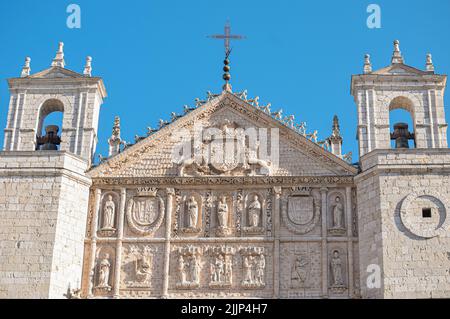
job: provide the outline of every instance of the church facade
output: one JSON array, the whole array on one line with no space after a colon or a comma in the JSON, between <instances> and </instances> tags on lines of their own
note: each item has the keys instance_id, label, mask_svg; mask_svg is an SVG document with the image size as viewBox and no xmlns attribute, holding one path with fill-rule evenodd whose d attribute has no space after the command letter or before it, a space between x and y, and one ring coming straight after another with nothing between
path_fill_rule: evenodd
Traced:
<instances>
[{"instance_id":1,"label":"church facade","mask_svg":"<svg viewBox=\"0 0 450 319\"><path fill-rule=\"evenodd\" d=\"M116 117L109 143L109 155L93 165L100 107L107 94L102 79L92 76L91 57L87 58L82 74L66 69L62 42L49 69L32 74L28 57L20 77L7 80L11 94L3 150L0 154L0 298L437 298L450 297L450 229L448 213L450 206L450 154L447 144L447 127L444 111L444 95L447 76L435 74L431 56L427 55L426 70L420 70L405 64L396 40L390 66L374 71L366 54L363 73L352 76L351 89L358 116L357 131L360 159L351 165L351 156L342 153L342 141L337 116L332 122L330 136L322 141L317 139L317 131L307 132L305 123L296 123L293 116L286 116L242 92L233 92L227 78L221 94L208 93L204 100L197 99L194 107L185 106L182 116L172 112L171 121L160 120L159 129L149 128L146 137L136 136L134 145L125 143L120 137L120 119ZM413 128L399 122L390 131L389 112L396 109L404 109L412 115ZM63 113L62 126L43 126L46 117L55 111Z\"/></svg>"}]
</instances>

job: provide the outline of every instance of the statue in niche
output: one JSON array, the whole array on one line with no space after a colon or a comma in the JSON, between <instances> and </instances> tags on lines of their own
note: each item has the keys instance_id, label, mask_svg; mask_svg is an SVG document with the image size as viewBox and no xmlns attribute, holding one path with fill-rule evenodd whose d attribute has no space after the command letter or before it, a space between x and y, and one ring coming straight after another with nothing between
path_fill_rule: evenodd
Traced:
<instances>
[{"instance_id":1,"label":"statue in niche","mask_svg":"<svg viewBox=\"0 0 450 319\"><path fill-rule=\"evenodd\" d=\"M257 260L256 269L256 282L259 284L264 284L264 272L266 264L265 258L264 254L261 254L258 261Z\"/></svg>"},{"instance_id":2,"label":"statue in niche","mask_svg":"<svg viewBox=\"0 0 450 319\"><path fill-rule=\"evenodd\" d=\"M109 230L114 229L115 206L112 195L108 195L107 200L104 205L103 208L103 225L102 229L105 230Z\"/></svg>"},{"instance_id":3,"label":"statue in niche","mask_svg":"<svg viewBox=\"0 0 450 319\"><path fill-rule=\"evenodd\" d=\"M243 262L243 266L244 278L243 282L246 283L253 283L252 268L252 257L250 256L245 256Z\"/></svg>"},{"instance_id":4,"label":"statue in niche","mask_svg":"<svg viewBox=\"0 0 450 319\"><path fill-rule=\"evenodd\" d=\"M219 202L217 210L218 222L220 228L227 228L228 226L228 206L226 202L226 197L224 196L222 196Z\"/></svg>"},{"instance_id":5,"label":"statue in niche","mask_svg":"<svg viewBox=\"0 0 450 319\"><path fill-rule=\"evenodd\" d=\"M181 284L185 284L186 282L186 274L185 269L186 265L184 259L184 258L181 254L178 259L178 269L180 278L180 282Z\"/></svg>"},{"instance_id":6,"label":"statue in niche","mask_svg":"<svg viewBox=\"0 0 450 319\"><path fill-rule=\"evenodd\" d=\"M253 200L249 205L248 210L249 226L255 228L259 226L259 221L261 213L261 204L259 200L257 195L254 195Z\"/></svg>"},{"instance_id":7,"label":"statue in niche","mask_svg":"<svg viewBox=\"0 0 450 319\"><path fill-rule=\"evenodd\" d=\"M196 228L198 219L198 204L194 197L195 196L190 196L189 200L187 204L188 217L187 220L187 227L190 228Z\"/></svg>"},{"instance_id":8,"label":"statue in niche","mask_svg":"<svg viewBox=\"0 0 450 319\"><path fill-rule=\"evenodd\" d=\"M291 272L291 284L293 288L298 287L303 287L307 278L307 271L306 267L308 264L307 260L306 260L300 256L297 256L292 267Z\"/></svg>"},{"instance_id":9,"label":"statue in niche","mask_svg":"<svg viewBox=\"0 0 450 319\"><path fill-rule=\"evenodd\" d=\"M333 228L338 229L343 229L343 218L344 212L343 205L341 202L341 201L340 197L336 197L335 202L332 209L333 216Z\"/></svg>"},{"instance_id":10,"label":"statue in niche","mask_svg":"<svg viewBox=\"0 0 450 319\"><path fill-rule=\"evenodd\" d=\"M222 282L223 280L222 275L224 275L224 257L221 255L219 255L219 256L215 258L215 262L211 265L212 275L212 281L215 282Z\"/></svg>"},{"instance_id":11,"label":"statue in niche","mask_svg":"<svg viewBox=\"0 0 450 319\"><path fill-rule=\"evenodd\" d=\"M343 277L342 272L342 263L338 249L333 252L333 256L330 262L331 266L333 283L333 286L337 286L339 287L344 285Z\"/></svg>"},{"instance_id":12,"label":"statue in niche","mask_svg":"<svg viewBox=\"0 0 450 319\"><path fill-rule=\"evenodd\" d=\"M190 267L190 272L191 278L190 278L192 283L199 283L200 273L200 265L198 259L194 254L193 256L191 256L189 267Z\"/></svg>"},{"instance_id":13,"label":"statue in niche","mask_svg":"<svg viewBox=\"0 0 450 319\"><path fill-rule=\"evenodd\" d=\"M111 265L109 261L109 254L106 253L99 263L99 271L98 288L110 288L109 282L109 278L110 270Z\"/></svg>"}]
</instances>

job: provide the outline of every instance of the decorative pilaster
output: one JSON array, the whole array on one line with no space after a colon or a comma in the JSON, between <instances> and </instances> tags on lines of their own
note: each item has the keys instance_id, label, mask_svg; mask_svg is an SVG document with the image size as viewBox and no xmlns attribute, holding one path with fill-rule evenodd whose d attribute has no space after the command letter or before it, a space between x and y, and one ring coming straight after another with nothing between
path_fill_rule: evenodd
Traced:
<instances>
[{"instance_id":1,"label":"decorative pilaster","mask_svg":"<svg viewBox=\"0 0 450 319\"><path fill-rule=\"evenodd\" d=\"M282 188L278 186L273 188L273 215L274 237L274 241L273 264L273 287L274 289L273 294L273 298L279 298L280 282L280 199L282 192Z\"/></svg>"},{"instance_id":2,"label":"decorative pilaster","mask_svg":"<svg viewBox=\"0 0 450 319\"><path fill-rule=\"evenodd\" d=\"M354 295L354 290L353 257L353 233L351 225L352 225L352 189L348 186L346 189L346 195L345 212L347 228L347 246L348 268L348 278L349 296L351 299Z\"/></svg>"},{"instance_id":3,"label":"decorative pilaster","mask_svg":"<svg viewBox=\"0 0 450 319\"><path fill-rule=\"evenodd\" d=\"M97 233L98 225L101 196L101 189L95 189L95 205L93 213L92 222L92 226L91 235L92 233L91 241L90 258L89 267L90 275L88 289L88 298L93 298L93 292L95 277L95 272L96 250Z\"/></svg>"},{"instance_id":4,"label":"decorative pilaster","mask_svg":"<svg viewBox=\"0 0 450 319\"><path fill-rule=\"evenodd\" d=\"M120 198L119 211L117 225L117 239L115 259L114 288L114 298L119 298L120 294L120 281L122 249L123 245L122 242L123 238L124 222L125 215L126 193L126 189L122 188L120 192Z\"/></svg>"},{"instance_id":5,"label":"decorative pilaster","mask_svg":"<svg viewBox=\"0 0 450 319\"><path fill-rule=\"evenodd\" d=\"M173 206L173 199L175 195L175 190L172 188L167 188L166 193L167 193L166 212L165 235L165 247L164 256L163 281L162 294L162 298L166 298L168 294L169 281L170 259L170 247L171 229L171 225L172 225L171 221Z\"/></svg>"},{"instance_id":6,"label":"decorative pilaster","mask_svg":"<svg viewBox=\"0 0 450 319\"><path fill-rule=\"evenodd\" d=\"M324 298L328 298L328 259L327 236L327 196L328 188L320 188L321 198L321 204L322 226L322 294Z\"/></svg>"}]
</instances>

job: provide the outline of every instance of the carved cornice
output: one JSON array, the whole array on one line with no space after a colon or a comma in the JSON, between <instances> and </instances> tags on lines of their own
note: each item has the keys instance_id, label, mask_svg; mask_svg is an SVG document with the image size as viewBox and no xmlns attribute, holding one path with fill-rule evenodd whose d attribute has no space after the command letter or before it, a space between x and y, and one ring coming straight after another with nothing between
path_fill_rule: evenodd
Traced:
<instances>
[{"instance_id":1,"label":"carved cornice","mask_svg":"<svg viewBox=\"0 0 450 319\"><path fill-rule=\"evenodd\" d=\"M342 185L354 185L354 176L259 176L241 177L237 177L97 177L92 179L93 186L97 187L106 186L124 186L129 185L134 186L151 185L155 185L200 186L209 186L214 185L225 186L229 185L234 186L238 185L243 186L250 186L259 185L264 186L271 185L275 186L280 185L284 186L311 185L327 186L335 184Z\"/></svg>"}]
</instances>

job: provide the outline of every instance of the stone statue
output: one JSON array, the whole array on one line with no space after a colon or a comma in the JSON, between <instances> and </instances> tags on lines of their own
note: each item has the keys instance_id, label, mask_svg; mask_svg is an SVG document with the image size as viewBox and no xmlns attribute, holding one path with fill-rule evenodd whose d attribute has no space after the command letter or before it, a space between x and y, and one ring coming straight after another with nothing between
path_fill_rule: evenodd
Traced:
<instances>
[{"instance_id":1,"label":"stone statue","mask_svg":"<svg viewBox=\"0 0 450 319\"><path fill-rule=\"evenodd\" d=\"M261 204L258 199L258 195L254 195L253 200L249 205L248 210L249 226L252 227L258 227L259 225L259 221L261 210Z\"/></svg>"},{"instance_id":2,"label":"stone statue","mask_svg":"<svg viewBox=\"0 0 450 319\"><path fill-rule=\"evenodd\" d=\"M243 262L243 268L244 278L243 282L246 283L251 283L253 282L252 277L252 272L251 257L249 256L245 256Z\"/></svg>"},{"instance_id":3,"label":"stone statue","mask_svg":"<svg viewBox=\"0 0 450 319\"><path fill-rule=\"evenodd\" d=\"M187 226L189 228L194 228L197 226L198 214L198 204L194 197L195 196L191 196L187 204L188 215Z\"/></svg>"},{"instance_id":4,"label":"stone statue","mask_svg":"<svg viewBox=\"0 0 450 319\"><path fill-rule=\"evenodd\" d=\"M101 288L108 288L110 287L109 283L110 265L111 267L109 260L109 254L105 254L102 260L100 261L99 266L99 272L98 287Z\"/></svg>"},{"instance_id":5,"label":"stone statue","mask_svg":"<svg viewBox=\"0 0 450 319\"><path fill-rule=\"evenodd\" d=\"M213 270L213 272L212 281L217 282L222 282L222 276L224 273L224 257L221 255L220 255L215 259L215 263L212 268Z\"/></svg>"},{"instance_id":6,"label":"stone statue","mask_svg":"<svg viewBox=\"0 0 450 319\"><path fill-rule=\"evenodd\" d=\"M190 265L191 278L191 282L195 283L199 283L200 271L200 265L198 260L194 254L191 258Z\"/></svg>"},{"instance_id":7,"label":"stone statue","mask_svg":"<svg viewBox=\"0 0 450 319\"><path fill-rule=\"evenodd\" d=\"M298 256L295 260L291 270L291 284L294 286L300 286L304 284L306 280L307 274L306 266L308 263L307 261Z\"/></svg>"},{"instance_id":8,"label":"stone statue","mask_svg":"<svg viewBox=\"0 0 450 319\"><path fill-rule=\"evenodd\" d=\"M342 286L344 285L342 271L342 262L340 256L339 251L336 250L333 252L333 256L330 262L331 264L332 275L333 281L333 286Z\"/></svg>"},{"instance_id":9,"label":"stone statue","mask_svg":"<svg viewBox=\"0 0 450 319\"><path fill-rule=\"evenodd\" d=\"M222 196L219 202L218 206L218 210L217 214L219 227L226 228L228 227L228 206L226 202L226 197L224 196Z\"/></svg>"},{"instance_id":10,"label":"stone statue","mask_svg":"<svg viewBox=\"0 0 450 319\"><path fill-rule=\"evenodd\" d=\"M107 200L104 205L103 210L103 225L102 229L113 229L114 227L115 207L115 203L114 203L112 195L108 195Z\"/></svg>"},{"instance_id":11,"label":"stone statue","mask_svg":"<svg viewBox=\"0 0 450 319\"><path fill-rule=\"evenodd\" d=\"M337 228L338 229L343 228L343 224L342 220L343 214L343 205L340 201L340 197L336 197L335 202L335 203L333 206L332 213L333 211L333 228Z\"/></svg>"},{"instance_id":12,"label":"stone statue","mask_svg":"<svg viewBox=\"0 0 450 319\"><path fill-rule=\"evenodd\" d=\"M258 261L257 260L256 271L256 280L258 284L264 284L264 272L266 264L265 258L264 254L261 254Z\"/></svg>"},{"instance_id":13,"label":"stone statue","mask_svg":"<svg viewBox=\"0 0 450 319\"><path fill-rule=\"evenodd\" d=\"M181 254L178 259L178 272L179 270L180 280L181 284L182 284L186 283L186 279L185 264L184 258Z\"/></svg>"},{"instance_id":14,"label":"stone statue","mask_svg":"<svg viewBox=\"0 0 450 319\"><path fill-rule=\"evenodd\" d=\"M225 281L227 282L231 282L232 274L232 263L231 258L229 258L225 257Z\"/></svg>"}]
</instances>

